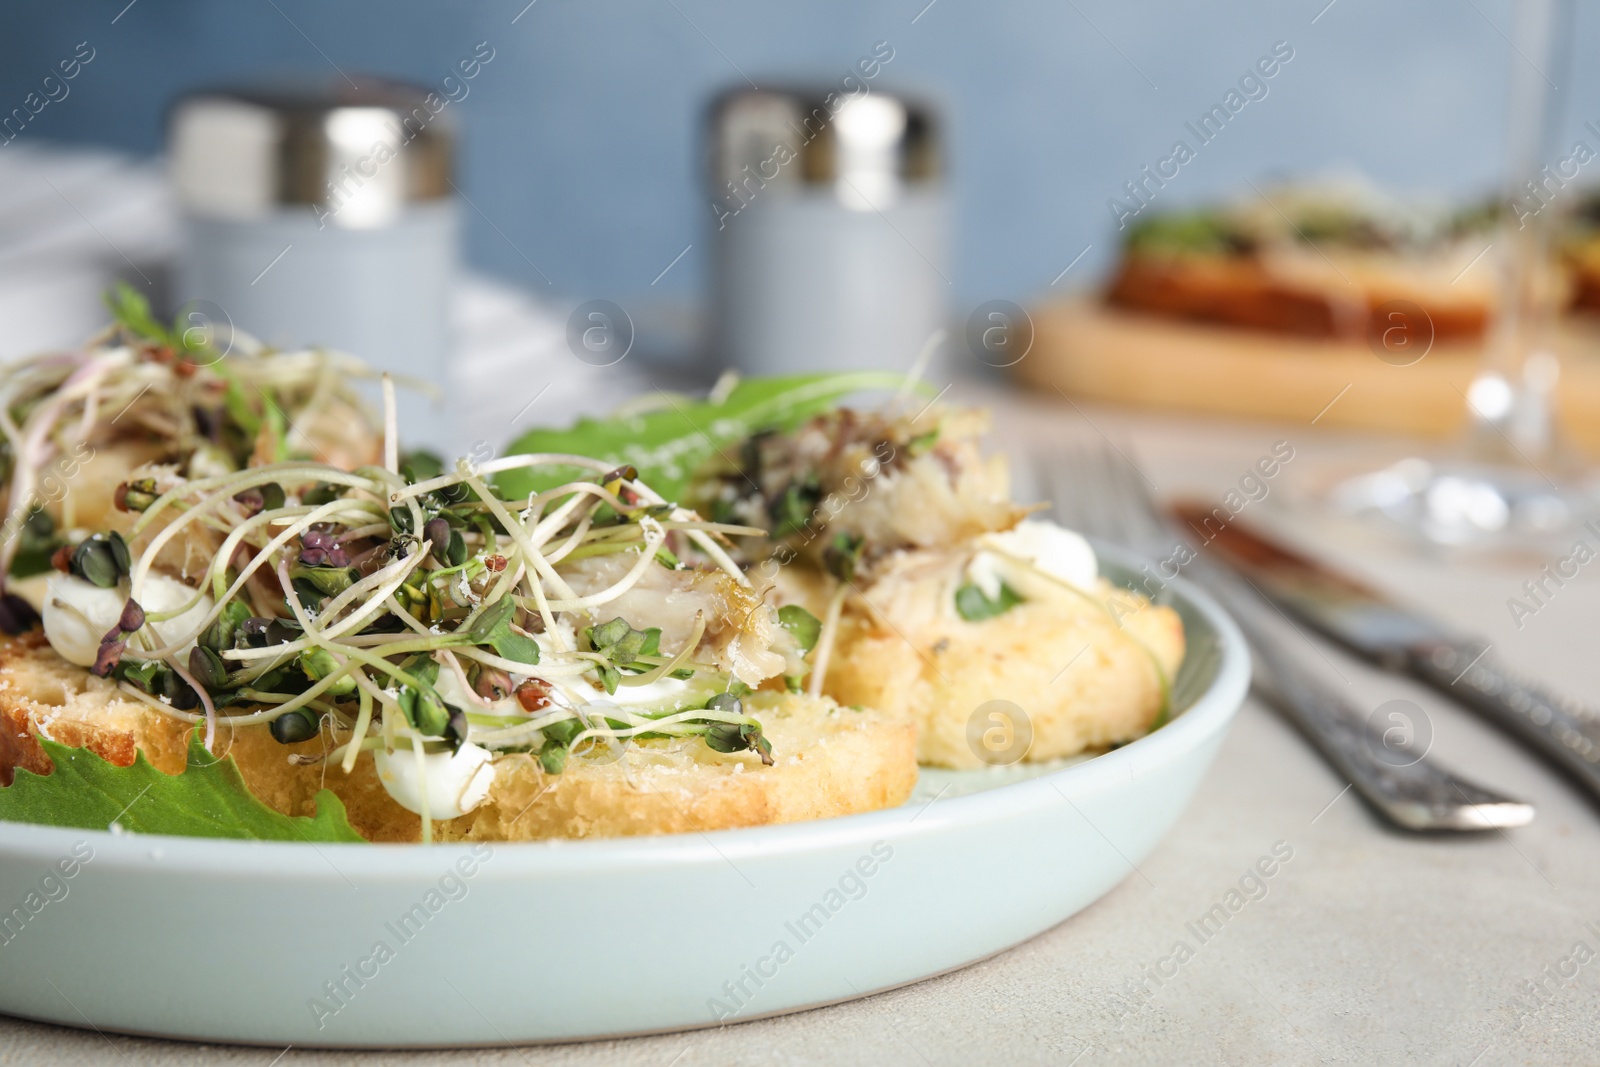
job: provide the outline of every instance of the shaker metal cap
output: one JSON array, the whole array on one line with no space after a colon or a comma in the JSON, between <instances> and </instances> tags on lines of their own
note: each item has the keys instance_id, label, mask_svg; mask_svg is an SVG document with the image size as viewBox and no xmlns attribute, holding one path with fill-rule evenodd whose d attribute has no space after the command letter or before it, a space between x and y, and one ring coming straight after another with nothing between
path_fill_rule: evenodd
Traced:
<instances>
[{"instance_id":1,"label":"shaker metal cap","mask_svg":"<svg viewBox=\"0 0 1600 1067\"><path fill-rule=\"evenodd\" d=\"M244 220L259 218L285 205L309 205L322 220L347 228L373 228L390 224L408 202L435 200L448 196L454 135L445 100L436 93L409 85L364 78L362 88L324 91L264 87L204 89L181 97L170 112L168 139L170 172L182 207L204 217Z\"/></svg>"},{"instance_id":2,"label":"shaker metal cap","mask_svg":"<svg viewBox=\"0 0 1600 1067\"><path fill-rule=\"evenodd\" d=\"M862 210L881 208L897 199L907 187L935 182L941 175L936 120L930 105L905 96L874 89L859 81L856 93L825 88L736 88L716 98L710 113L711 175L714 195L748 200L757 189L784 194L829 187L846 206Z\"/></svg>"}]
</instances>

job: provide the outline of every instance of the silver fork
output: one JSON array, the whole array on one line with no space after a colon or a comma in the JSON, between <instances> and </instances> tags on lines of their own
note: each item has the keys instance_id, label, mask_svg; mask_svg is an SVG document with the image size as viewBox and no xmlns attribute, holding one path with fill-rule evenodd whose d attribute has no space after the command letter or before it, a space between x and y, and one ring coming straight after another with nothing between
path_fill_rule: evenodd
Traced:
<instances>
[{"instance_id":1,"label":"silver fork","mask_svg":"<svg viewBox=\"0 0 1600 1067\"><path fill-rule=\"evenodd\" d=\"M1034 459L1038 481L1063 523L1087 535L1122 545L1151 558L1168 558L1183 544L1195 555L1183 568L1183 575L1205 588L1231 612L1256 654L1256 689L1278 708L1374 808L1396 825L1409 830L1473 831L1526 825L1534 818L1533 806L1508 798L1453 774L1422 754L1398 753L1372 730L1363 711L1293 650L1281 629L1282 620L1260 594L1221 561L1203 557L1160 512L1142 474L1124 454L1105 444L1096 448L1080 448Z\"/></svg>"}]
</instances>

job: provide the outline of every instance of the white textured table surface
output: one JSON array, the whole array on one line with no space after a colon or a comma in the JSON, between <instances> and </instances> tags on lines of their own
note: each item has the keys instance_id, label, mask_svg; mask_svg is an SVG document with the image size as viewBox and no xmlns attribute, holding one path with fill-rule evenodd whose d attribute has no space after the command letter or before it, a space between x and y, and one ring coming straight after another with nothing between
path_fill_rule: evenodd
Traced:
<instances>
[{"instance_id":1,"label":"white textured table surface","mask_svg":"<svg viewBox=\"0 0 1600 1067\"><path fill-rule=\"evenodd\" d=\"M851 1004L711 1031L596 1044L442 1054L314 1052L187 1045L51 1027L0 1017L0 1064L297 1064L392 1063L616 1064L688 1067L698 1064L1269 1063L1600 1064L1600 809L1492 730L1422 689L1339 660L1338 668L1368 708L1402 696L1426 709L1436 755L1457 769L1539 805L1535 825L1508 833L1428 838L1400 835L1379 824L1286 725L1254 701L1245 706L1209 777L1165 844L1101 902L1026 945L963 971ZM1279 516L1308 544L1462 627L1484 634L1509 661L1591 701L1600 693L1596 619L1600 586L1587 568L1518 631L1505 605L1539 564L1427 561L1374 551L1321 523ZM1163 491L1217 500L1278 440L1290 440L1297 453L1259 510L1264 517L1297 484L1331 462L1388 455L1376 442L1357 445L1307 427L1238 426L1089 411L1093 428L1068 409L1011 401L1001 421L1014 441L1042 442L1069 430L1106 433L1136 448L1143 467ZM495 409L473 420L495 444L507 440L512 422L563 421L579 407L604 408L628 390L626 379L564 364L559 324L504 290L476 285L464 300L463 327L475 356L461 373L519 386L485 390ZM0 280L28 275L54 319L40 322L41 299L14 285L0 292L0 320L32 324L26 347L72 339L50 334L64 318L91 316L98 278L85 273L83 259L115 240L131 256L163 252L159 212L115 210L68 239L39 229L35 213L0 205ZM1189 928L1276 847L1293 855L1217 933L1203 941ZM95 213L93 196L51 170L63 188L42 193ZM956 402L995 399L979 387L960 382L947 397ZM43 267L21 270L18 250L50 253ZM7 170L10 189L23 188L25 175ZM552 388L530 409L522 408L548 381Z\"/></svg>"}]
</instances>

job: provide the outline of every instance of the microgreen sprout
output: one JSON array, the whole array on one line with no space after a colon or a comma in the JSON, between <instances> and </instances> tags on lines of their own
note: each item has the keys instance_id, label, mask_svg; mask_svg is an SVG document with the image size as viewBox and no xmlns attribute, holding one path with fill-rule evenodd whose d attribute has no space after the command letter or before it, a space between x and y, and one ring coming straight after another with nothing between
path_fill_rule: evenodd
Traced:
<instances>
[{"instance_id":1,"label":"microgreen sprout","mask_svg":"<svg viewBox=\"0 0 1600 1067\"><path fill-rule=\"evenodd\" d=\"M727 635L726 596L757 598L730 552L735 538L762 530L708 519L658 494L631 466L565 454L514 455L475 464L398 451L390 382L382 448L368 436L338 454L348 467L310 460L303 428L320 423L374 425L347 382L372 375L353 359L323 352L274 352L237 333L223 352L211 334L161 322L138 293L123 287L109 299L116 323L82 352L41 358L0 370L0 476L7 482L10 536L0 546L0 576L36 574L54 567L125 600L120 619L103 637L95 670L144 706L204 729L209 749L221 724L263 724L285 746L321 740L293 759L352 770L362 752L439 753L474 744L496 754L528 753L548 775L634 742L668 741L772 759L771 746L745 705L746 647ZM78 533L71 501L38 502L54 463L85 460L74 444L114 447L160 445L114 489L109 530ZM819 622L801 609L785 609L779 620L803 651L816 644ZM501 495L496 475L558 472L527 497ZM35 621L26 604L0 589L0 627L18 631ZM188 602L168 603L154 583L180 567ZM787 516L802 522L815 505L813 486L799 485Z\"/></svg>"},{"instance_id":2,"label":"microgreen sprout","mask_svg":"<svg viewBox=\"0 0 1600 1067\"><path fill-rule=\"evenodd\" d=\"M1008 584L1002 581L995 596L991 598L977 585L970 583L963 584L956 590L954 598L956 609L961 618L969 622L983 621L1003 614L1025 600Z\"/></svg>"},{"instance_id":3,"label":"microgreen sprout","mask_svg":"<svg viewBox=\"0 0 1600 1067\"><path fill-rule=\"evenodd\" d=\"M371 466L348 472L294 459L162 484L133 479L122 488L129 535L94 535L73 547L68 566L88 582L128 593L128 610L104 643L105 672L136 698L189 722L200 704L211 736L218 720L269 723L273 738L289 746L326 736L324 755L296 755L298 763L327 760L348 770L363 750L459 751L469 741L494 753L529 752L549 775L626 742L679 739L772 762L771 746L741 700L750 691L718 657L706 610L698 610L665 648L663 626L634 627L622 614L606 612L643 581L676 582L686 591L715 571L734 587L749 583L720 545L751 528L709 522L659 497L632 471L577 457L539 455L492 461L497 470L546 465L590 473L526 500L503 500L485 479L496 471L462 466L452 472L413 454L393 469ZM160 554L176 548L211 562L188 576L199 586L189 604L146 620L138 605ZM819 622L801 609L787 609L779 620L805 649L815 642Z\"/></svg>"}]
</instances>

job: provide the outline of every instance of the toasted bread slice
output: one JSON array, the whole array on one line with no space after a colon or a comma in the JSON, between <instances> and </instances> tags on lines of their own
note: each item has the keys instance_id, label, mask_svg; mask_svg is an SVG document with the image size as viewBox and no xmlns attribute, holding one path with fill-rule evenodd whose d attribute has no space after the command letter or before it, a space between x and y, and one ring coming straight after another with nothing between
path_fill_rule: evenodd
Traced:
<instances>
[{"instance_id":1,"label":"toasted bread slice","mask_svg":"<svg viewBox=\"0 0 1600 1067\"><path fill-rule=\"evenodd\" d=\"M1025 601L992 618L969 623L953 611L953 594L961 579L958 554L931 554L909 560L847 602L824 688L839 702L865 704L910 717L920 725L918 756L921 763L954 768L1052 760L1129 741L1148 732L1165 706L1168 682L1182 661L1186 642L1181 621L1173 610L1102 580L1094 594L1066 589Z\"/></svg>"},{"instance_id":2,"label":"toasted bread slice","mask_svg":"<svg viewBox=\"0 0 1600 1067\"><path fill-rule=\"evenodd\" d=\"M756 826L831 817L895 806L907 799L916 781L915 728L909 720L843 707L830 700L778 693L761 693L746 699L747 709L761 721L776 764L766 768L755 753L717 753L697 739L650 741L627 745L618 752L601 748L595 757L573 757L559 775L548 775L531 754L499 756L489 799L474 812L434 826L434 840L526 840L647 835ZM283 749L256 727L241 730L232 750L253 790L267 802L296 814L310 813L310 798L323 783L341 797L357 830L373 841L418 841L421 819L392 801L383 790L370 757L362 760L349 777L337 768L285 768L273 775L268 768L285 763ZM320 771L308 780L307 769Z\"/></svg>"},{"instance_id":3,"label":"toasted bread slice","mask_svg":"<svg viewBox=\"0 0 1600 1067\"><path fill-rule=\"evenodd\" d=\"M9 785L18 767L43 775L53 767L38 740L40 736L65 745L86 749L119 766L129 766L141 750L155 767L170 774L184 770L189 725L123 695L114 684L62 659L51 648L38 628L17 637L0 637L0 784Z\"/></svg>"},{"instance_id":4,"label":"toasted bread slice","mask_svg":"<svg viewBox=\"0 0 1600 1067\"><path fill-rule=\"evenodd\" d=\"M1397 324L1411 326L1438 340L1480 337L1491 310L1490 296L1477 287L1451 287L1440 268L1397 256L1388 261L1331 252L1331 258L1320 264L1301 258L1291 265L1269 256L1176 256L1126 255L1106 291L1108 304L1167 316L1312 337L1363 339ZM1428 324L1396 321L1391 316L1400 301L1423 308Z\"/></svg>"},{"instance_id":5,"label":"toasted bread slice","mask_svg":"<svg viewBox=\"0 0 1600 1067\"><path fill-rule=\"evenodd\" d=\"M1498 295L1493 262L1483 259L1499 210L1494 204L1455 211L1420 199L1397 200L1359 180L1331 176L1287 185L1216 205L1144 214L1125 230L1121 262L1106 294L1108 304L1151 314L1316 338L1364 341L1393 348L1402 336L1424 349L1432 341L1481 337Z\"/></svg>"},{"instance_id":6,"label":"toasted bread slice","mask_svg":"<svg viewBox=\"0 0 1600 1067\"><path fill-rule=\"evenodd\" d=\"M1563 261L1571 277L1572 287L1571 306L1576 310L1592 314L1600 311L1600 237L1588 232L1583 237L1571 239L1563 250Z\"/></svg>"},{"instance_id":7,"label":"toasted bread slice","mask_svg":"<svg viewBox=\"0 0 1600 1067\"><path fill-rule=\"evenodd\" d=\"M434 827L435 840L531 840L701 831L823 818L893 806L906 800L916 780L915 730L911 721L796 695L759 692L746 700L773 747L774 766L766 767L755 753L717 753L697 739L639 742L594 758L574 757L560 775L547 775L534 757L522 753L498 757L491 796L480 808ZM139 751L166 774L182 772L190 726L161 712L57 657L38 630L19 637L0 640L0 778L8 784L17 766L43 775L52 767L37 737L88 749L117 765L130 765ZM263 724L230 729L225 718L215 746L219 755L232 755L253 794L285 815L310 815L316 793L325 786L339 795L356 830L372 841L419 841L421 819L392 800L381 786L370 754L362 757L348 776L337 765L292 763L290 756L317 755L336 743L330 734L291 747L277 743Z\"/></svg>"}]
</instances>

